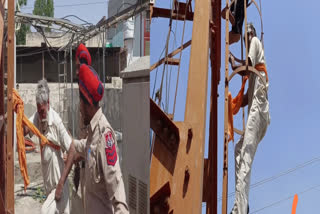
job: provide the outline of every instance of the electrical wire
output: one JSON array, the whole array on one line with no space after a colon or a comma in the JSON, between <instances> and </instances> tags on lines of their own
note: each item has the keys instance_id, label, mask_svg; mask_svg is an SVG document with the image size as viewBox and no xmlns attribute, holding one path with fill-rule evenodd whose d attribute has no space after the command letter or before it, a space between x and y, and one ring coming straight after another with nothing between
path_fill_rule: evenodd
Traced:
<instances>
[{"instance_id":1,"label":"electrical wire","mask_svg":"<svg viewBox=\"0 0 320 214\"><path fill-rule=\"evenodd\" d=\"M152 99L156 100L155 99L154 94L155 96L155 90L157 77L159 66L158 66L156 70L156 72L155 77L153 90L152 95ZM165 51L165 47L164 47L159 57L158 62L160 60L162 56L164 51Z\"/></svg>"},{"instance_id":2,"label":"electrical wire","mask_svg":"<svg viewBox=\"0 0 320 214\"><path fill-rule=\"evenodd\" d=\"M250 186L250 190L255 188L264 184L272 181L289 174L303 168L308 166L316 162L320 161L320 156L319 156L305 162L287 170L281 172L277 174L271 176L267 178L261 180L251 185ZM228 198L234 196L235 194L235 192L231 192L233 193L228 194ZM222 196L217 199L220 201L222 200Z\"/></svg>"},{"instance_id":3,"label":"electrical wire","mask_svg":"<svg viewBox=\"0 0 320 214\"><path fill-rule=\"evenodd\" d=\"M177 76L176 86L175 93L173 108L173 115L175 114L175 110L176 104L177 93L179 82L179 78L181 63L182 54L182 50L181 49L179 56L179 62ZM186 19L187 10L189 9L185 8L184 22L183 26L183 30L181 42L181 48L183 45L185 29ZM190 0L188 0L187 5L191 4L190 3Z\"/></svg>"},{"instance_id":4,"label":"electrical wire","mask_svg":"<svg viewBox=\"0 0 320 214\"><path fill-rule=\"evenodd\" d=\"M165 54L165 59L162 75L160 87L159 100L158 104L159 103L160 104L162 99L162 95L163 87L164 76L166 72L166 68L167 64L166 62L168 61L168 49L170 37L171 30L172 24L172 18L174 3L174 1L172 1L170 17L169 24L169 30L167 36L166 44L165 47L166 47ZM163 109L165 109L164 107ZM171 1L170 2L171 4Z\"/></svg>"},{"instance_id":5,"label":"electrical wire","mask_svg":"<svg viewBox=\"0 0 320 214\"><path fill-rule=\"evenodd\" d=\"M60 7L68 7L83 6L93 5L102 4L106 4L109 2L105 1L100 1L102 2L96 2L86 3L72 4L58 5L54 5L55 8ZM28 7L23 7L23 9L32 9L35 7L30 6Z\"/></svg>"},{"instance_id":6,"label":"electrical wire","mask_svg":"<svg viewBox=\"0 0 320 214\"><path fill-rule=\"evenodd\" d=\"M44 31L42 27L38 27L34 26L43 37L45 42L46 42L46 45L47 51L50 56L52 60L58 63L58 60L51 54L51 50L54 50L51 45L47 39L47 38Z\"/></svg>"},{"instance_id":7,"label":"electrical wire","mask_svg":"<svg viewBox=\"0 0 320 214\"><path fill-rule=\"evenodd\" d=\"M167 88L168 92L167 90L167 102L166 111L169 112L169 108L170 96L171 80L172 74L172 70L173 66L170 66L169 83L168 82L169 86ZM178 20L178 16L176 16L175 25L176 23L175 28L175 30L171 30L174 35L174 37L172 45L172 50L176 49L175 48L176 42L176 33L175 33L177 30ZM178 9L176 13L179 14L179 6L180 2L178 0Z\"/></svg>"},{"instance_id":8,"label":"electrical wire","mask_svg":"<svg viewBox=\"0 0 320 214\"><path fill-rule=\"evenodd\" d=\"M252 212L249 213L252 214L257 213L263 210L277 205L282 203L283 202L284 202L291 199L291 201L294 197L295 195L295 194L288 197L282 199L272 203L264 207L257 209ZM313 186L298 193L297 194L297 195L301 195L312 190L317 189L320 185L316 185L314 186Z\"/></svg>"},{"instance_id":9,"label":"electrical wire","mask_svg":"<svg viewBox=\"0 0 320 214\"><path fill-rule=\"evenodd\" d=\"M65 18L72 17L73 17L85 23L85 24L93 26L93 24L86 21L75 15L68 15L63 17L60 19L64 19L69 21L71 20Z\"/></svg>"},{"instance_id":10,"label":"electrical wire","mask_svg":"<svg viewBox=\"0 0 320 214\"><path fill-rule=\"evenodd\" d=\"M52 55L51 51L57 51L55 47L54 49L48 40L48 38L56 39L64 37L66 35L72 31L70 30L66 31L64 34L57 36L50 36L46 35L42 27L37 26L31 22L31 19L29 22L31 26L32 26L42 35L45 42L46 43L46 47L37 50L29 53L17 54L16 57L23 57L35 55L45 53L43 52L48 52L48 53L54 62L61 63ZM79 37L76 39L85 39L85 34L94 29L98 27L82 19L75 15L68 15L64 17L61 18L67 20L66 18L71 17L77 18L79 20L85 23L84 24L84 25L88 25L90 26L85 29L74 33L71 39L66 38L70 41L66 44L66 48L70 48L71 47L74 41L74 37L76 33ZM94 4L105 3L107 2L93 2L84 4L62 5L56 5L55 7L63 6L64 7L72 6L89 5ZM120 9L125 5L132 5L134 4L127 3L123 3L117 10L117 15L116 13L113 17L117 18ZM136 12L137 7L141 4L142 4L142 0L138 0L132 14L132 16L134 16ZM39 23L43 24L47 24L49 23L45 23L40 20L38 20ZM25 49L20 49L19 52L24 51L28 48L23 48ZM66 60L65 58L60 61L62 62ZM101 37L98 38L100 38L99 42L101 42ZM100 54L99 50L98 49L98 54ZM27 8L29 7L25 7L23 8ZM50 28L50 26L47 27ZM58 42L61 43L61 41Z\"/></svg>"}]
</instances>

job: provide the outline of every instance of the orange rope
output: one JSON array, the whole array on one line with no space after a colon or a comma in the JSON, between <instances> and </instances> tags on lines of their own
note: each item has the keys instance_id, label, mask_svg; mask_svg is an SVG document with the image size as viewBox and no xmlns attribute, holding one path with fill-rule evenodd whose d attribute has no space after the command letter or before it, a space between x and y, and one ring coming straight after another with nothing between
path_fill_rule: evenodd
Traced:
<instances>
[{"instance_id":1,"label":"orange rope","mask_svg":"<svg viewBox=\"0 0 320 214\"><path fill-rule=\"evenodd\" d=\"M233 119L233 115L237 114L241 107L243 100L244 90L247 79L248 81L248 76L245 76L243 79L242 85L240 90L235 98L232 98L230 91L228 94L228 133L229 137L228 141L234 141L234 134Z\"/></svg>"},{"instance_id":2,"label":"orange rope","mask_svg":"<svg viewBox=\"0 0 320 214\"><path fill-rule=\"evenodd\" d=\"M24 114L24 107L23 102L15 89L13 89L13 108L17 115L16 122L17 143L18 154L18 158L20 167L21 174L24 180L24 188L26 191L26 188L29 184L30 183L27 170L26 157L23 128L22 123L22 122Z\"/></svg>"},{"instance_id":3,"label":"orange rope","mask_svg":"<svg viewBox=\"0 0 320 214\"><path fill-rule=\"evenodd\" d=\"M246 82L247 81L249 77L247 76L246 75L243 79L242 85L240 90L235 98L232 98L230 91L228 94L228 133L229 137L228 142L232 141L230 140L234 141L234 132L233 119L233 115L236 115L240 109L243 101L244 90ZM262 63L258 64L255 67L256 70L261 71L265 73L267 82L268 82L268 76L266 68L264 64Z\"/></svg>"},{"instance_id":4,"label":"orange rope","mask_svg":"<svg viewBox=\"0 0 320 214\"><path fill-rule=\"evenodd\" d=\"M29 179L27 170L26 159L26 150L25 146L24 137L23 126L27 126L34 134L40 138L41 142L40 141L41 151L43 146L48 145L57 150L61 148L47 140L47 138L41 134L39 130L32 124L24 114L24 105L22 100L18 93L14 88L13 90L13 108L17 115L16 121L17 143L18 154L20 170L23 178L24 180L24 187L25 191L30 182Z\"/></svg>"}]
</instances>

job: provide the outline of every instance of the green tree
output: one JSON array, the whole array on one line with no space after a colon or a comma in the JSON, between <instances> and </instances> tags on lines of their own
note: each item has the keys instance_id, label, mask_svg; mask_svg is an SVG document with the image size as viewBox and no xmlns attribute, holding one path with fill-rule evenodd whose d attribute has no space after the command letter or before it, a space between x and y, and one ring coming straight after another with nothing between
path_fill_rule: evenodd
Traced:
<instances>
[{"instance_id":1,"label":"green tree","mask_svg":"<svg viewBox=\"0 0 320 214\"><path fill-rule=\"evenodd\" d=\"M30 32L30 25L25 24L21 24L20 28L16 33L17 46L18 45L25 45L26 43L26 33L29 32ZM22 7L27 5L27 0L18 0L17 10L19 9L18 6L18 4L21 8Z\"/></svg>"},{"instance_id":2,"label":"green tree","mask_svg":"<svg viewBox=\"0 0 320 214\"><path fill-rule=\"evenodd\" d=\"M54 5L53 0L35 0L34 5L33 14L36 15L42 16L53 17L54 15ZM46 31L49 32L50 30L50 28L46 28Z\"/></svg>"}]
</instances>

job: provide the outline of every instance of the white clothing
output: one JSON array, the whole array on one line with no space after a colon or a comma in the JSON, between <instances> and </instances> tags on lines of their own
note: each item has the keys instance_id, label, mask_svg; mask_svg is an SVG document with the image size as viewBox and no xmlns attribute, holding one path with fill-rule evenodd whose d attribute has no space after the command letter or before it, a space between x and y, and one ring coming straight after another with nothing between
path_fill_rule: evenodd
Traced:
<instances>
[{"instance_id":1,"label":"white clothing","mask_svg":"<svg viewBox=\"0 0 320 214\"><path fill-rule=\"evenodd\" d=\"M72 140L64 126L60 117L51 107L48 112L48 126L46 130L47 131L43 131L43 127L41 127L41 124L38 112L37 112L29 119L40 131L50 142L61 147L59 151L49 146L44 146L41 155L41 160L42 172L46 194L48 197L45 203L44 202L45 207L49 207L47 202L50 198L49 196L54 192L57 185L61 176L64 166L63 155L62 151L68 151L70 147ZM60 208L61 212L59 213L69 213L69 193L68 182L66 182L63 189L63 194L66 194L67 197L62 196L61 200L61 204L65 204L65 209ZM44 212L47 214L51 214L50 210L55 210L55 208L49 208L51 209ZM50 207L52 207L52 203L50 201ZM55 211L51 213L56 213Z\"/></svg>"},{"instance_id":2,"label":"white clothing","mask_svg":"<svg viewBox=\"0 0 320 214\"><path fill-rule=\"evenodd\" d=\"M258 145L263 138L270 122L268 97L267 93L268 89L268 84L265 86L260 78L251 72L249 79L248 96L248 117L244 135L235 146L235 176L236 186L235 201L232 214L247 214L251 170L253 161ZM265 64L264 54L261 42L259 41L257 37L254 37L250 45L249 56L253 65L254 66L261 63ZM265 72L260 72L264 79L266 80Z\"/></svg>"},{"instance_id":3,"label":"white clothing","mask_svg":"<svg viewBox=\"0 0 320 214\"><path fill-rule=\"evenodd\" d=\"M250 44L250 48L248 53L248 57L249 57L252 63L253 68L254 67L258 64L262 63L265 64L265 60L264 51L262 45L262 44L258 38L257 37L253 37Z\"/></svg>"}]
</instances>

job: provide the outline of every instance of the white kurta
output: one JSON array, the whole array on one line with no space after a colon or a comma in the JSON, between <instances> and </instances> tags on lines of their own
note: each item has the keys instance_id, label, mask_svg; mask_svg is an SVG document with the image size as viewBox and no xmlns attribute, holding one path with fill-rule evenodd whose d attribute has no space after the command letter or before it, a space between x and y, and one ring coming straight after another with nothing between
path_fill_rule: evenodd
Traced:
<instances>
[{"instance_id":1,"label":"white kurta","mask_svg":"<svg viewBox=\"0 0 320 214\"><path fill-rule=\"evenodd\" d=\"M37 112L29 119L42 133L46 138L54 144L61 147L60 151L58 151L53 148L49 146L45 146L42 151L41 156L41 164L45 190L46 192L47 198L42 207L41 213L50 214L52 213L57 214L61 213L68 214L69 212L69 185L67 181L64 186L62 198L57 203L54 199L55 190L61 176L64 167L64 163L62 153L64 151L68 151L72 141L71 138L66 130L60 117L51 107L48 112L48 127L47 132L43 133L39 116Z\"/></svg>"},{"instance_id":2,"label":"white kurta","mask_svg":"<svg viewBox=\"0 0 320 214\"><path fill-rule=\"evenodd\" d=\"M270 121L268 95L267 96L268 84L265 86L260 78L256 75L252 73L249 78L248 97L248 117L244 135L235 146L235 178L236 186L235 203L231 214L247 214L250 181L252 164L259 142L263 139ZM249 57L252 63L253 67L261 63L265 64L264 51L261 43L257 37L254 37L251 42L249 53ZM266 80L265 72L260 72L264 79Z\"/></svg>"}]
</instances>

